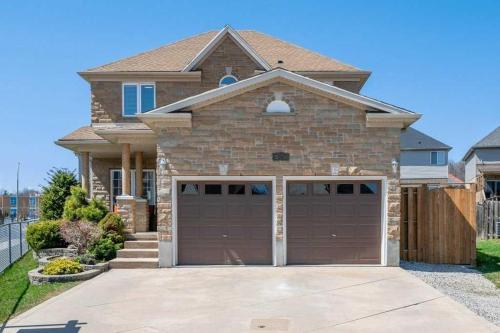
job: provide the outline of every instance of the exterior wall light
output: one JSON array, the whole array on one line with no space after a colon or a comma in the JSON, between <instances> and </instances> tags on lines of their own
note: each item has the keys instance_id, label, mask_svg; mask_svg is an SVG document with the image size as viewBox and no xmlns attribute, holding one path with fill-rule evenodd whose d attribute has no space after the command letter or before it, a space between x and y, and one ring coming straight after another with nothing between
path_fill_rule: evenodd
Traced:
<instances>
[{"instance_id":1,"label":"exterior wall light","mask_svg":"<svg viewBox=\"0 0 500 333\"><path fill-rule=\"evenodd\" d=\"M392 170L394 174L397 174L398 170L399 163L398 162L395 158L393 158L391 163L392 167Z\"/></svg>"},{"instance_id":2,"label":"exterior wall light","mask_svg":"<svg viewBox=\"0 0 500 333\"><path fill-rule=\"evenodd\" d=\"M219 174L222 176L223 176L227 175L228 171L228 165L226 164L219 164L218 166L219 170Z\"/></svg>"},{"instance_id":3,"label":"exterior wall light","mask_svg":"<svg viewBox=\"0 0 500 333\"><path fill-rule=\"evenodd\" d=\"M160 158L159 161L159 165L161 170L165 170L165 168L167 164L167 162L165 158Z\"/></svg>"},{"instance_id":4,"label":"exterior wall light","mask_svg":"<svg viewBox=\"0 0 500 333\"><path fill-rule=\"evenodd\" d=\"M340 164L338 163L331 163L330 165L331 171L331 175L334 176L338 176L340 168Z\"/></svg>"}]
</instances>

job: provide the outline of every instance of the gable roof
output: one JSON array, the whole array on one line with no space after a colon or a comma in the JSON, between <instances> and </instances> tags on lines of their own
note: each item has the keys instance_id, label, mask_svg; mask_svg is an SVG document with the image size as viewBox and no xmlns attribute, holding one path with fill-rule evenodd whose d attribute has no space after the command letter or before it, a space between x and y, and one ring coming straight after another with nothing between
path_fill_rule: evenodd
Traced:
<instances>
[{"instance_id":1,"label":"gable roof","mask_svg":"<svg viewBox=\"0 0 500 333\"><path fill-rule=\"evenodd\" d=\"M401 131L400 140L400 150L430 150L434 149L439 150L450 150L453 148L447 145L440 141L413 128L409 127Z\"/></svg>"},{"instance_id":2,"label":"gable roof","mask_svg":"<svg viewBox=\"0 0 500 333\"><path fill-rule=\"evenodd\" d=\"M491 132L475 144L468 150L463 159L465 161L473 151L474 149L481 148L500 148L500 126L499 126Z\"/></svg>"},{"instance_id":3,"label":"gable roof","mask_svg":"<svg viewBox=\"0 0 500 333\"><path fill-rule=\"evenodd\" d=\"M189 68L191 64L196 64L196 60L201 56L204 50L209 50L211 46L217 45L217 38L221 38L229 34L259 63L265 68L266 63L269 69L281 67L293 71L331 71L335 72L368 73L355 67L279 39L253 30L235 30L227 26L219 31L210 31L194 36L148 51L107 64L86 70L84 73L138 72L180 72ZM283 63L278 63L279 59Z\"/></svg>"},{"instance_id":4,"label":"gable roof","mask_svg":"<svg viewBox=\"0 0 500 333\"><path fill-rule=\"evenodd\" d=\"M337 98L352 104L361 105L371 111L377 111L368 115L378 120L391 118L400 120L407 126L419 119L421 115L408 110L361 95L291 72L284 69L279 68L237 82L233 84L224 86L201 93L139 115L137 116L143 121L150 119L159 119L168 115L172 117L174 112L198 106L211 104L243 93L247 91L256 89L274 80L283 80L290 83L298 85L305 89L310 89L327 96Z\"/></svg>"}]
</instances>

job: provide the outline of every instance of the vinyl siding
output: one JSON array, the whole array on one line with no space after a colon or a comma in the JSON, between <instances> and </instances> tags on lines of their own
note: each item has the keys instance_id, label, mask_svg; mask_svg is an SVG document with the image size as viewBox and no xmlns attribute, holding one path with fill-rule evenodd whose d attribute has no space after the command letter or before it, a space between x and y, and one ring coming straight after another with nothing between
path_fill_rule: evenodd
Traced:
<instances>
[{"instance_id":1,"label":"vinyl siding","mask_svg":"<svg viewBox=\"0 0 500 333\"><path fill-rule=\"evenodd\" d=\"M423 166L403 166L403 164L400 168L400 178L403 179L448 179L448 165L438 166L429 166L431 165Z\"/></svg>"}]
</instances>

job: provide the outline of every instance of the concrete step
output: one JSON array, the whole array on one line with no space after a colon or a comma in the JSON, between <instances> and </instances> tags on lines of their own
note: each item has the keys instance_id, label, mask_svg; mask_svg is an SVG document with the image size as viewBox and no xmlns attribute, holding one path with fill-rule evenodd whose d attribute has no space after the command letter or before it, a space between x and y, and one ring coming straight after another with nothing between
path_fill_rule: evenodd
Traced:
<instances>
[{"instance_id":1,"label":"concrete step","mask_svg":"<svg viewBox=\"0 0 500 333\"><path fill-rule=\"evenodd\" d=\"M154 240L135 240L133 241L125 241L124 246L125 249L158 249L158 241Z\"/></svg>"},{"instance_id":2,"label":"concrete step","mask_svg":"<svg viewBox=\"0 0 500 333\"><path fill-rule=\"evenodd\" d=\"M138 232L136 233L128 233L125 235L127 240L158 240L158 236L157 232Z\"/></svg>"},{"instance_id":3,"label":"concrete step","mask_svg":"<svg viewBox=\"0 0 500 333\"><path fill-rule=\"evenodd\" d=\"M109 262L111 269L129 269L154 268L158 268L159 262L157 258L115 258Z\"/></svg>"},{"instance_id":4,"label":"concrete step","mask_svg":"<svg viewBox=\"0 0 500 333\"><path fill-rule=\"evenodd\" d=\"M158 249L122 249L117 252L117 257L120 258L158 258Z\"/></svg>"}]
</instances>

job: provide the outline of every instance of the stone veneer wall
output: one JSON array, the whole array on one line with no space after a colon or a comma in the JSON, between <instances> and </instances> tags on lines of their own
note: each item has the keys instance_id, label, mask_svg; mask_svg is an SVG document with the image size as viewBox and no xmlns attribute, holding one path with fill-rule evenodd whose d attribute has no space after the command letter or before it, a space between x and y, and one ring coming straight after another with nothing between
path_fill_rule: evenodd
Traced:
<instances>
[{"instance_id":1,"label":"stone veneer wall","mask_svg":"<svg viewBox=\"0 0 500 333\"><path fill-rule=\"evenodd\" d=\"M398 175L393 175L391 161L399 156L400 128L367 128L364 111L282 83L275 83L193 111L193 128L175 129L171 128L160 133L157 159L165 158L168 162L165 170L157 169L158 198L158 227L160 243L160 266L170 265L161 252L171 253L168 243L172 240L172 216L171 175L219 175L218 164L229 164L229 175L241 176L259 175L277 176L277 240L282 239L283 179L285 175L330 176L330 163L337 162L342 166L341 175L349 174L354 175L385 175L388 179L388 265L399 265L400 188ZM264 110L276 91L284 92L283 96L292 106L294 114L265 114ZM272 152L285 151L290 153L290 161L274 162L271 158Z\"/></svg>"},{"instance_id":2,"label":"stone veneer wall","mask_svg":"<svg viewBox=\"0 0 500 333\"><path fill-rule=\"evenodd\" d=\"M219 81L226 73L225 67L232 67L232 74L241 80L254 75L255 70L260 69L241 49L231 38L226 37L200 65L197 70L202 71L201 82L174 82L160 81L156 82L156 106L159 107L169 104L187 97L192 96L219 86ZM91 123L133 122L140 122L136 117L122 117L122 82L118 81L98 81L96 82L91 82Z\"/></svg>"}]
</instances>

